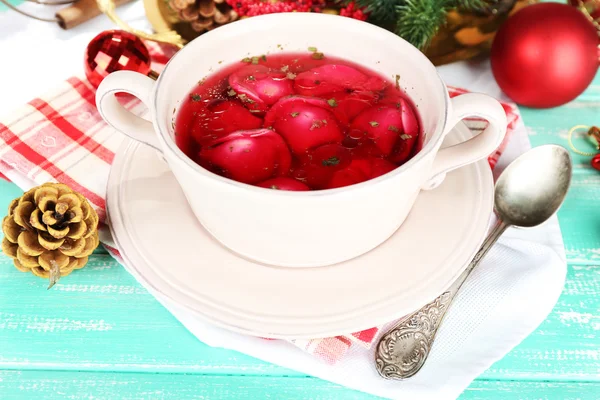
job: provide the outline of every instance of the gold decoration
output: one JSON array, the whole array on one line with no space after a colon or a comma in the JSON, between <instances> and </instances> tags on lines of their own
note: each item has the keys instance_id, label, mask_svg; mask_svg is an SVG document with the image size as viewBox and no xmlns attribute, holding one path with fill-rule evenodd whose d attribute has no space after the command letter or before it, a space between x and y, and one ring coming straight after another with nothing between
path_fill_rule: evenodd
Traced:
<instances>
[{"instance_id":1,"label":"gold decoration","mask_svg":"<svg viewBox=\"0 0 600 400\"><path fill-rule=\"evenodd\" d=\"M118 16L115 11L115 0L97 0L98 8L112 20L121 29L137 36L142 39L175 45L181 49L185 43L185 40L175 31L170 29L159 31L155 33L148 33L131 27Z\"/></svg>"},{"instance_id":2,"label":"gold decoration","mask_svg":"<svg viewBox=\"0 0 600 400\"><path fill-rule=\"evenodd\" d=\"M185 41L189 41L195 38L204 32L208 31L225 24L239 19L238 14L223 0L144 0L144 5L147 17L155 32L162 32L175 31L182 36Z\"/></svg>"},{"instance_id":3,"label":"gold decoration","mask_svg":"<svg viewBox=\"0 0 600 400\"><path fill-rule=\"evenodd\" d=\"M2 252L12 258L16 268L24 272L30 272L37 276L49 279L51 288L60 278L70 274L73 270L82 268L99 243L97 227L98 223L98 215L83 196L73 191L66 185L58 183L47 183L30 190L10 203L7 216L2 220L2 229L4 236L1 245Z\"/></svg>"},{"instance_id":4,"label":"gold decoration","mask_svg":"<svg viewBox=\"0 0 600 400\"><path fill-rule=\"evenodd\" d=\"M523 7L537 2L539 0L498 0L490 3L495 5L499 8L494 8L486 12L479 12L465 11L458 9L452 10L447 13L446 25L442 26L432 40L430 45L423 53L436 65L442 65L456 61L469 59L480 56L485 56L489 53L495 34L505 20Z\"/></svg>"}]
</instances>

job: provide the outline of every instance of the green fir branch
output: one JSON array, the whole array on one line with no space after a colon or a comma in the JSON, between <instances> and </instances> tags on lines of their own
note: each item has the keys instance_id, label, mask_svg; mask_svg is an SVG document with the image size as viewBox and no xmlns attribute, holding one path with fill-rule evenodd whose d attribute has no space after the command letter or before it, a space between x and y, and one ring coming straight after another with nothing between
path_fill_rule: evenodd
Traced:
<instances>
[{"instance_id":1,"label":"green fir branch","mask_svg":"<svg viewBox=\"0 0 600 400\"><path fill-rule=\"evenodd\" d=\"M425 49L428 45L439 29L446 21L446 15L449 10L455 7L455 0L405 0L404 4L397 6L397 20L395 32L397 34L415 46L420 49Z\"/></svg>"},{"instance_id":2,"label":"green fir branch","mask_svg":"<svg viewBox=\"0 0 600 400\"><path fill-rule=\"evenodd\" d=\"M446 21L447 12L455 8L465 10L482 10L489 6L490 2L503 0L334 0L346 5L354 1L359 7L364 8L369 15L369 21L388 29L392 29L400 36L422 50L426 48L440 28Z\"/></svg>"},{"instance_id":3,"label":"green fir branch","mask_svg":"<svg viewBox=\"0 0 600 400\"><path fill-rule=\"evenodd\" d=\"M397 18L397 6L404 4L406 0L355 0L356 4L360 7L365 9L370 15L370 19L374 22L385 23L394 22ZM345 5L351 2L354 0L344 0Z\"/></svg>"}]
</instances>

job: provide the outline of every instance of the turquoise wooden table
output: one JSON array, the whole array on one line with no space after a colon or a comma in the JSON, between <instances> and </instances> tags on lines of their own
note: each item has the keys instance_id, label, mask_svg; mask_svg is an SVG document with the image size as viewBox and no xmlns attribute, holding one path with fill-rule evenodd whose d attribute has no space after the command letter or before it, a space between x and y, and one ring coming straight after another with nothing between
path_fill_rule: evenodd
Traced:
<instances>
[{"instance_id":1,"label":"turquoise wooden table","mask_svg":"<svg viewBox=\"0 0 600 400\"><path fill-rule=\"evenodd\" d=\"M8 258L0 254L0 399L191 399L369 399L373 397L233 352L209 347L198 341L119 265L103 251L97 251L84 269L75 272L61 281L50 291L46 290L47 282L16 270ZM589 166L589 157L574 156L575 170L572 188L559 215L569 264L566 283L562 294L553 311L537 330L511 352L485 372L462 394L461 399L557 399L600 399L600 206L600 173ZM532 142L535 146L550 143L566 145L567 130L575 124L600 124L600 74L592 86L573 103L551 110L521 110ZM10 200L20 195L21 191L15 186L2 180L0 184L0 218L4 214Z\"/></svg>"},{"instance_id":2,"label":"turquoise wooden table","mask_svg":"<svg viewBox=\"0 0 600 400\"><path fill-rule=\"evenodd\" d=\"M47 282L16 270L8 258L0 255L0 399L188 399L368 399L373 397L233 352L209 347L198 341L119 265L104 252L98 250L86 267L62 280L50 291L46 290ZM478 378L462 395L461 399L600 399L600 206L600 173L589 166L589 158L574 155L575 168L572 188L559 215L569 264L566 283L562 294L552 313L533 334ZM576 124L600 124L600 74L593 85L577 100L565 106L551 110L521 110L532 141L535 145L550 143L566 145L567 129ZM0 182L0 210L5 210L10 200L22 192L10 183Z\"/></svg>"}]
</instances>

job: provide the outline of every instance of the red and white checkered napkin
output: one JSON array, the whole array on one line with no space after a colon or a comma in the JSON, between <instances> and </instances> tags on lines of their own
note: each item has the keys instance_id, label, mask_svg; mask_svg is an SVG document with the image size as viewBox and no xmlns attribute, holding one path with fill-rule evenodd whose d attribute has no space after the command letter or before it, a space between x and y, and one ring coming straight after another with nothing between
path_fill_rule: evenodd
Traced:
<instances>
[{"instance_id":1,"label":"red and white checkered napkin","mask_svg":"<svg viewBox=\"0 0 600 400\"><path fill-rule=\"evenodd\" d=\"M34 99L0 121L0 173L24 189L50 181L58 181L66 184L86 196L99 213L101 223L105 223L105 189L111 164L123 138L103 122L95 106L95 90L85 78L74 76L63 82L53 91ZM336 337L291 341L297 346L330 364L334 364L343 357L354 343L369 349L380 328L376 327L371 329ZM502 104L507 113L509 124L506 138L500 147L489 159L490 165L494 166L504 148L519 117L516 107L510 104ZM152 55L154 70L161 71L170 55L154 43L147 43ZM145 109L137 99L131 99L125 106L132 111L140 113ZM466 121L472 130L481 130L485 127L486 121L474 119ZM455 96L466 91L450 87L450 95ZM120 260L118 251L106 246L110 253Z\"/></svg>"}]
</instances>

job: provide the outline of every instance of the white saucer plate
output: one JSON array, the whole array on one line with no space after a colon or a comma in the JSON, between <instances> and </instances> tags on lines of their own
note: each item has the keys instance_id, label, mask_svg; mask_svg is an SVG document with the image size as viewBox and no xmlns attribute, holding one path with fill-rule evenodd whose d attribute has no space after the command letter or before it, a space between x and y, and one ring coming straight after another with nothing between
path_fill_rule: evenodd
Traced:
<instances>
[{"instance_id":1,"label":"white saucer plate","mask_svg":"<svg viewBox=\"0 0 600 400\"><path fill-rule=\"evenodd\" d=\"M107 204L112 235L127 265L152 288L211 323L233 331L257 336L288 339L326 337L355 332L389 322L413 311L443 292L461 273L482 242L490 220L493 202L493 178L486 160L452 171L437 189L420 193L411 213L397 232L379 247L358 258L332 266L317 268L281 268L261 265L239 257L217 242L197 221L173 175L154 150L146 146L127 141L114 160L107 188ZM454 144L473 135L462 122L448 137L445 144Z\"/></svg>"}]
</instances>

